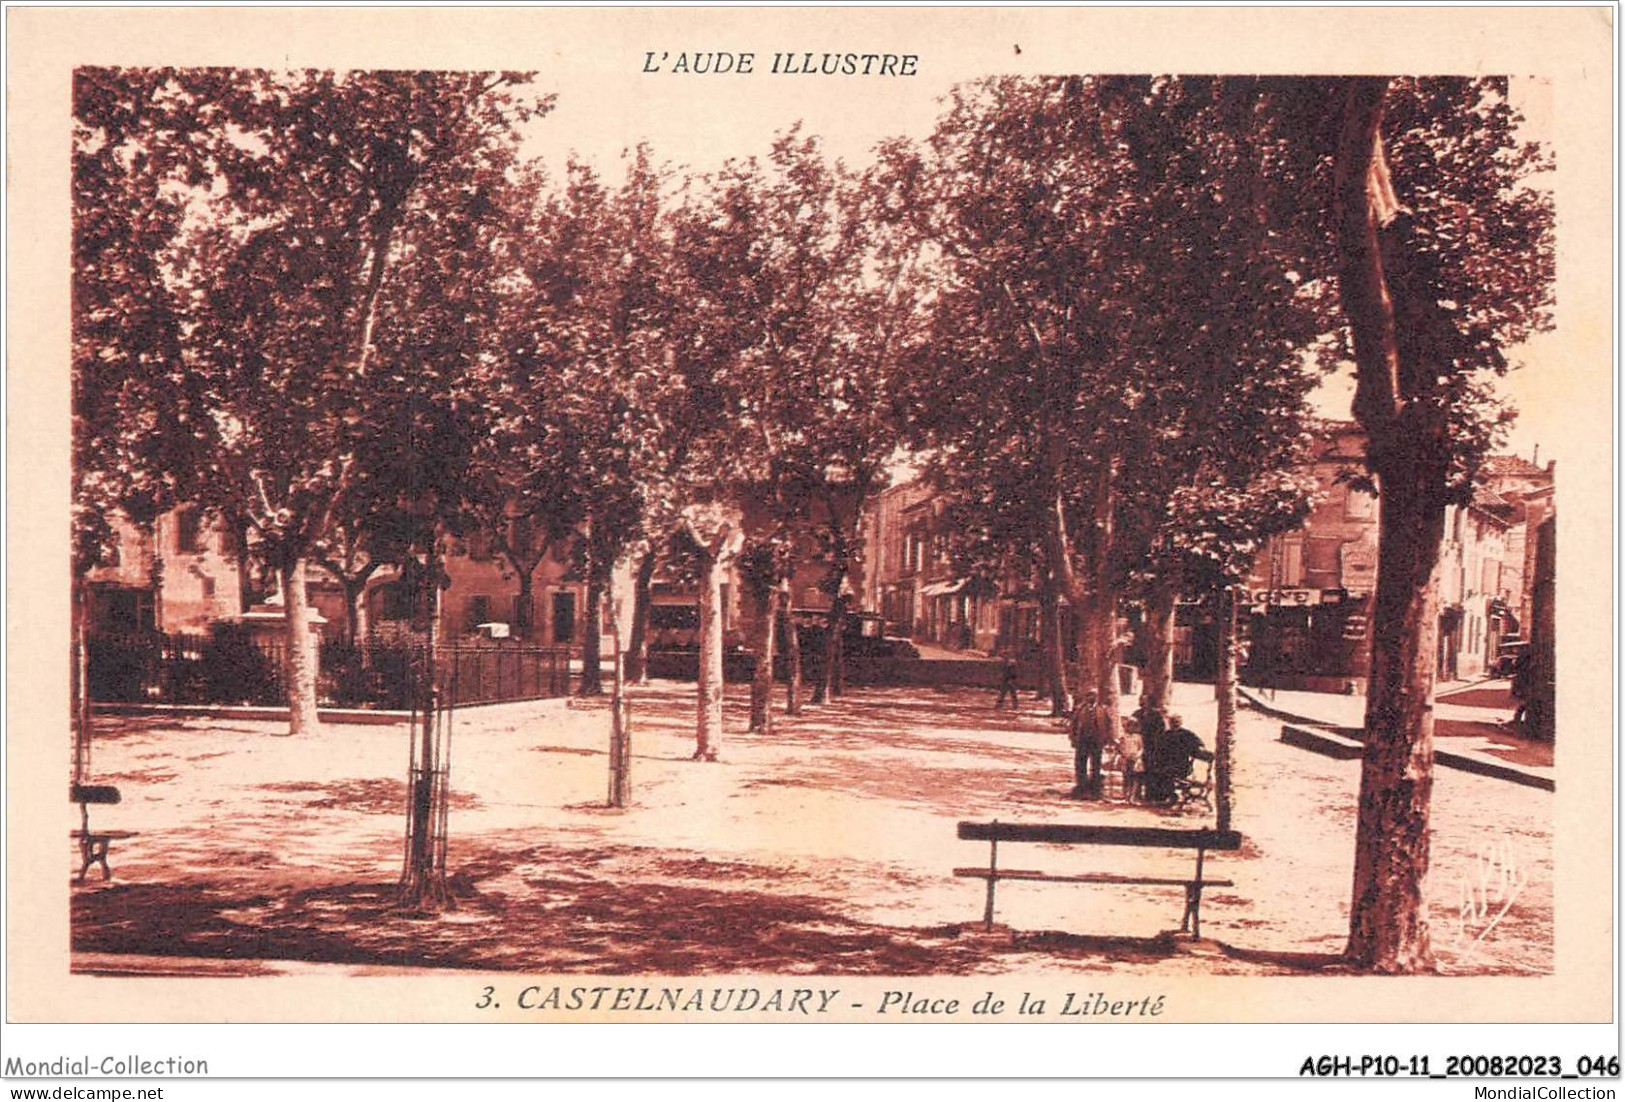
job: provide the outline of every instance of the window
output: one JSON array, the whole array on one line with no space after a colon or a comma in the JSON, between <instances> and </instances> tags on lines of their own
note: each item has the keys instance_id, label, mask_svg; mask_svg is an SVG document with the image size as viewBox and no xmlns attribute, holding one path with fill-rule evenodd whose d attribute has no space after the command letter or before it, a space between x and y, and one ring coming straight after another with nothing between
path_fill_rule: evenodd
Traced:
<instances>
[{"instance_id":1,"label":"window","mask_svg":"<svg viewBox=\"0 0 1625 1102\"><path fill-rule=\"evenodd\" d=\"M1303 581L1303 565L1302 561L1303 545L1301 538L1289 538L1282 541L1280 547L1278 584L1284 588L1298 587Z\"/></svg>"},{"instance_id":2,"label":"window","mask_svg":"<svg viewBox=\"0 0 1625 1102\"><path fill-rule=\"evenodd\" d=\"M195 507L187 506L178 511L176 517L176 552L196 554L204 550L202 539L202 512Z\"/></svg>"},{"instance_id":3,"label":"window","mask_svg":"<svg viewBox=\"0 0 1625 1102\"><path fill-rule=\"evenodd\" d=\"M406 583L397 581L389 583L381 588L382 598L381 619L393 621L408 620L412 614L412 596L410 587Z\"/></svg>"},{"instance_id":4,"label":"window","mask_svg":"<svg viewBox=\"0 0 1625 1102\"><path fill-rule=\"evenodd\" d=\"M491 622L491 600L489 596L481 594L470 596L466 606L466 624L467 630L474 631L481 623Z\"/></svg>"},{"instance_id":5,"label":"window","mask_svg":"<svg viewBox=\"0 0 1625 1102\"><path fill-rule=\"evenodd\" d=\"M1311 587L1336 588L1339 578L1339 564L1342 541L1336 538L1318 537L1308 537L1304 542L1304 559L1305 583Z\"/></svg>"},{"instance_id":6,"label":"window","mask_svg":"<svg viewBox=\"0 0 1625 1102\"><path fill-rule=\"evenodd\" d=\"M1354 520L1368 520L1376 517L1376 498L1365 490L1347 486L1345 497L1345 519Z\"/></svg>"},{"instance_id":7,"label":"window","mask_svg":"<svg viewBox=\"0 0 1625 1102\"><path fill-rule=\"evenodd\" d=\"M575 593L570 591L560 591L553 594L553 638L555 643L564 644L573 642L575 638Z\"/></svg>"},{"instance_id":8,"label":"window","mask_svg":"<svg viewBox=\"0 0 1625 1102\"><path fill-rule=\"evenodd\" d=\"M516 594L512 599L511 621L521 635L527 633L532 623L532 597L528 595L520 595Z\"/></svg>"}]
</instances>

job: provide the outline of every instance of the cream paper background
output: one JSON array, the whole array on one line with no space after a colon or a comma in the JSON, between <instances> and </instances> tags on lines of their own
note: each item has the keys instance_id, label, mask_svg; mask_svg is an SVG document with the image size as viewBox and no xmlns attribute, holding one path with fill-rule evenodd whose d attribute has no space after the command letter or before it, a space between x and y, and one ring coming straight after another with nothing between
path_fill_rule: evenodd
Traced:
<instances>
[{"instance_id":1,"label":"cream paper background","mask_svg":"<svg viewBox=\"0 0 1625 1102\"><path fill-rule=\"evenodd\" d=\"M86 977L68 973L68 866L63 835L72 813L61 797L68 752L69 238L70 71L77 65L532 69L561 95L541 152L577 147L604 165L620 146L649 135L661 157L709 168L723 151L764 152L772 130L801 117L839 153L856 158L874 138L902 130L922 135L936 113L930 99L955 81L997 72L1506 74L1542 78L1529 110L1545 119L1558 160L1558 327L1529 348L1532 364L1510 384L1526 415L1518 440L1539 439L1543 458L1558 459L1559 776L1554 805L1556 973L1528 978L1165 978L1099 975L912 978L682 977L683 986L833 987L872 1008L887 988L972 1000L991 989L1003 996L1103 990L1115 999L1167 994L1164 1022L1608 1022L1617 967L1614 928L1612 636L1612 272L1612 31L1608 9L827 9L823 10L9 9L8 21L7 410L6 1019L16 1022L425 1022L545 1020L536 1013L472 1009L485 983L511 995L526 984L616 984L611 978L424 972L409 977L208 979ZM909 78L780 77L764 72L774 50L917 53L920 76ZM647 50L755 50L758 73L744 78L639 73Z\"/></svg>"}]
</instances>

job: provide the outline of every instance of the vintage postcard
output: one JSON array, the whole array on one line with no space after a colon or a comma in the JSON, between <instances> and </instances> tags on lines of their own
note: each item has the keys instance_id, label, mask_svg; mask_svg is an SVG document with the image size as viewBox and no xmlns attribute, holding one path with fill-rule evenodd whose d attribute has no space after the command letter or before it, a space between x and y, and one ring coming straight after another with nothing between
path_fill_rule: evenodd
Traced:
<instances>
[{"instance_id":1,"label":"vintage postcard","mask_svg":"<svg viewBox=\"0 0 1625 1102\"><path fill-rule=\"evenodd\" d=\"M1615 994L1612 630L1611 8L8 10L6 1017L28 1023L1608 1023ZM1607 1053L1452 1050L1381 1050L1401 1075L1607 1075ZM1255 1071L1296 1076L1315 1047Z\"/></svg>"}]
</instances>

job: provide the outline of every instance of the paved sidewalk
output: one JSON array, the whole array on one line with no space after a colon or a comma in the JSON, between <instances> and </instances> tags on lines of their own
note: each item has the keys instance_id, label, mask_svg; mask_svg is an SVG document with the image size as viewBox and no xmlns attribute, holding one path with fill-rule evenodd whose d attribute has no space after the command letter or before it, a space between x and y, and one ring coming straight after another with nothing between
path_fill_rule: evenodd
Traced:
<instances>
[{"instance_id":1,"label":"paved sidewalk","mask_svg":"<svg viewBox=\"0 0 1625 1102\"><path fill-rule=\"evenodd\" d=\"M1441 685L1435 704L1435 760L1442 765L1553 790L1556 776L1552 746L1526 738L1510 724L1515 705L1505 679ZM1364 696L1247 687L1240 690L1245 704L1267 715L1316 728L1342 740L1357 743L1362 737L1366 700Z\"/></svg>"}]
</instances>

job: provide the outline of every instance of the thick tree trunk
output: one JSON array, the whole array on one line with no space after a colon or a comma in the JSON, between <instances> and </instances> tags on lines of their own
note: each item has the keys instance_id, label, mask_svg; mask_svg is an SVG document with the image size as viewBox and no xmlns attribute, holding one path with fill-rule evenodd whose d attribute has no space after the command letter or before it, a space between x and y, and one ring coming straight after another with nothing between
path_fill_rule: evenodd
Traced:
<instances>
[{"instance_id":1,"label":"thick tree trunk","mask_svg":"<svg viewBox=\"0 0 1625 1102\"><path fill-rule=\"evenodd\" d=\"M1348 957L1355 963L1382 972L1411 972L1433 968L1426 899L1426 882L1430 861L1429 815L1433 759L1433 697L1437 635L1437 599L1433 579L1443 527L1443 507L1417 506L1410 493L1384 481L1380 500L1381 530L1370 674L1365 722L1366 746L1362 766Z\"/></svg>"},{"instance_id":2,"label":"thick tree trunk","mask_svg":"<svg viewBox=\"0 0 1625 1102\"><path fill-rule=\"evenodd\" d=\"M787 594L783 597L787 613L787 638L786 642L787 678L786 715L795 716L801 713L803 683L802 656L799 628L793 614L789 614L790 601Z\"/></svg>"},{"instance_id":3,"label":"thick tree trunk","mask_svg":"<svg viewBox=\"0 0 1625 1102\"><path fill-rule=\"evenodd\" d=\"M1178 583L1171 579L1157 579L1146 598L1143 642L1144 658L1142 706L1160 710L1167 709L1174 673L1174 637Z\"/></svg>"},{"instance_id":4,"label":"thick tree trunk","mask_svg":"<svg viewBox=\"0 0 1625 1102\"><path fill-rule=\"evenodd\" d=\"M601 662L602 656L600 643L604 589L603 581L595 568L588 580L582 634L582 674L578 696L596 696L603 694Z\"/></svg>"},{"instance_id":5,"label":"thick tree trunk","mask_svg":"<svg viewBox=\"0 0 1625 1102\"><path fill-rule=\"evenodd\" d=\"M822 703L839 694L840 670L843 660L841 643L845 628L845 615L846 599L844 595L837 595L832 601L826 622L823 665L820 678L814 690L812 703Z\"/></svg>"},{"instance_id":6,"label":"thick tree trunk","mask_svg":"<svg viewBox=\"0 0 1625 1102\"><path fill-rule=\"evenodd\" d=\"M1051 716L1067 715L1070 710L1068 698L1064 641L1060 620L1060 597L1054 586L1047 586L1040 596L1040 684L1051 699Z\"/></svg>"},{"instance_id":7,"label":"thick tree trunk","mask_svg":"<svg viewBox=\"0 0 1625 1102\"><path fill-rule=\"evenodd\" d=\"M284 594L285 634L285 684L290 711L289 736L315 733L319 727L317 706L318 657L314 638L309 625L309 603L306 585L307 567L306 560L299 556L283 567L281 575Z\"/></svg>"},{"instance_id":8,"label":"thick tree trunk","mask_svg":"<svg viewBox=\"0 0 1625 1102\"><path fill-rule=\"evenodd\" d=\"M694 760L717 761L722 734L723 694L723 641L721 595L722 566L717 556L702 552L699 615L698 709Z\"/></svg>"},{"instance_id":9,"label":"thick tree trunk","mask_svg":"<svg viewBox=\"0 0 1625 1102\"><path fill-rule=\"evenodd\" d=\"M755 663L751 693L749 730L772 734L771 698L776 635L776 622L779 606L780 591L775 586L758 604L760 616L755 647Z\"/></svg>"},{"instance_id":10,"label":"thick tree trunk","mask_svg":"<svg viewBox=\"0 0 1625 1102\"><path fill-rule=\"evenodd\" d=\"M1098 692L1100 702L1115 716L1119 714L1120 696L1118 675L1117 608L1115 597L1095 587L1077 609L1079 625L1079 692L1092 688ZM1097 578L1092 584L1100 584Z\"/></svg>"},{"instance_id":11,"label":"thick tree trunk","mask_svg":"<svg viewBox=\"0 0 1625 1102\"><path fill-rule=\"evenodd\" d=\"M636 684L646 684L648 680L648 633L652 600L652 584L657 562L655 551L649 551L640 560L634 579L634 600L632 620L626 658L626 678Z\"/></svg>"},{"instance_id":12,"label":"thick tree trunk","mask_svg":"<svg viewBox=\"0 0 1625 1102\"><path fill-rule=\"evenodd\" d=\"M1222 592L1219 622L1219 659L1216 677L1217 703L1217 721L1215 735L1215 760L1214 765L1217 826L1219 830L1231 830L1234 793L1234 747L1237 724L1236 632L1237 606L1235 587L1228 587Z\"/></svg>"},{"instance_id":13,"label":"thick tree trunk","mask_svg":"<svg viewBox=\"0 0 1625 1102\"><path fill-rule=\"evenodd\" d=\"M1451 466L1448 429L1449 395L1441 393L1440 372L1449 365L1416 358L1429 344L1405 328L1437 310L1408 253L1409 244L1391 231L1399 210L1388 175L1381 139L1385 78L1348 80L1335 166L1335 214L1341 258L1339 292L1353 337L1357 372L1354 412L1368 435L1368 459L1379 480L1380 536L1349 936L1346 957L1357 966L1389 974L1429 970L1434 966L1425 896L1428 871L1437 600L1434 576L1443 530L1445 490Z\"/></svg>"}]
</instances>

